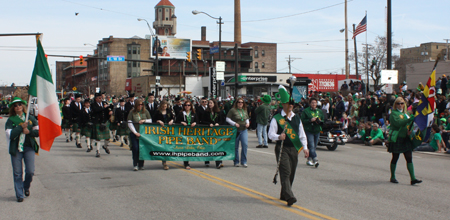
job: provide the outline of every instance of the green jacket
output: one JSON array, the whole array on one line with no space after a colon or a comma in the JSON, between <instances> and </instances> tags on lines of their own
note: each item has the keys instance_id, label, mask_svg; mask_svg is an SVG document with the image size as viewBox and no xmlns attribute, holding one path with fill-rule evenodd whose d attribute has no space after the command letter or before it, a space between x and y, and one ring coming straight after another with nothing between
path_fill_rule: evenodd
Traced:
<instances>
[{"instance_id":1,"label":"green jacket","mask_svg":"<svg viewBox=\"0 0 450 220\"><path fill-rule=\"evenodd\" d=\"M311 123L311 119L315 117L317 117L322 121L324 121L324 116L322 110L321 110L317 108L313 111L309 106L308 108L304 109L301 115L301 119L305 132L316 134L322 131L322 127L317 123Z\"/></svg>"},{"instance_id":2,"label":"green jacket","mask_svg":"<svg viewBox=\"0 0 450 220\"><path fill-rule=\"evenodd\" d=\"M396 142L398 137L404 138L407 137L407 134L409 127L414 120L414 116L413 115L409 115L409 120L405 113L398 111L400 110L394 109L396 110L392 110L392 111L389 118L390 123L389 142Z\"/></svg>"},{"instance_id":3,"label":"green jacket","mask_svg":"<svg viewBox=\"0 0 450 220\"><path fill-rule=\"evenodd\" d=\"M265 125L269 124L270 108L269 104L263 103L265 104L260 105L255 111L256 115L256 123L258 124Z\"/></svg>"},{"instance_id":4,"label":"green jacket","mask_svg":"<svg viewBox=\"0 0 450 220\"><path fill-rule=\"evenodd\" d=\"M13 116L9 118L8 119L5 125L5 130L10 137L9 144L9 153L13 156L15 156L18 150L19 138L23 130L21 126L21 122L20 124L16 124L13 117L17 117L18 116ZM35 126L38 126L38 122L34 116L30 115L28 120L29 126L28 124L28 129L30 132L29 134L25 136L25 144L29 144L34 149L37 154L39 150L39 147L35 139L35 137L39 137L39 130L35 130L31 129Z\"/></svg>"},{"instance_id":5,"label":"green jacket","mask_svg":"<svg viewBox=\"0 0 450 220\"><path fill-rule=\"evenodd\" d=\"M372 130L370 135L372 139L372 140L379 139L384 140L384 138L383 131L379 128L376 130Z\"/></svg>"}]
</instances>

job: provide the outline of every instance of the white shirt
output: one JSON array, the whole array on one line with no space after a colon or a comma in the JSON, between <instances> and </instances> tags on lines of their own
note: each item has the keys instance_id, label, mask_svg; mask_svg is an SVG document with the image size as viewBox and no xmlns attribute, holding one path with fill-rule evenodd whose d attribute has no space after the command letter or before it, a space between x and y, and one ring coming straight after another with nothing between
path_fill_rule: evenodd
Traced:
<instances>
[{"instance_id":1,"label":"white shirt","mask_svg":"<svg viewBox=\"0 0 450 220\"><path fill-rule=\"evenodd\" d=\"M329 114L329 108L330 104L328 102L327 104L322 106L322 110L326 110L327 114Z\"/></svg>"},{"instance_id":2,"label":"white shirt","mask_svg":"<svg viewBox=\"0 0 450 220\"><path fill-rule=\"evenodd\" d=\"M278 127L278 124L275 118L272 118L270 125L268 136L272 141L278 141L280 136L281 135L277 134ZM307 138L302 124L300 120L299 129L299 138L303 146L303 149L308 149L307 144ZM289 118L288 117L289 122L295 115L294 111L293 113L292 111L291 114ZM282 109L281 116L285 117L286 115L286 113Z\"/></svg>"}]
</instances>

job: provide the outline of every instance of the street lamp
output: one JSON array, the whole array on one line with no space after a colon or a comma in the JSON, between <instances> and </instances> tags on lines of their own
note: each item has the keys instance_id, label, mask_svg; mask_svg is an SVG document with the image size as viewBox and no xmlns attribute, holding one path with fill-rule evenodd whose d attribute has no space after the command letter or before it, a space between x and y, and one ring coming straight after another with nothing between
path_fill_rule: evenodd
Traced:
<instances>
[{"instance_id":1,"label":"street lamp","mask_svg":"<svg viewBox=\"0 0 450 220\"><path fill-rule=\"evenodd\" d=\"M204 14L210 17L211 18L218 20L220 21L216 22L219 24L219 59L218 59L220 62L221 58L221 28L222 20L221 15L219 18L213 17L210 15L206 13L201 11L194 10L191 12L195 15L203 13Z\"/></svg>"},{"instance_id":2,"label":"street lamp","mask_svg":"<svg viewBox=\"0 0 450 220\"><path fill-rule=\"evenodd\" d=\"M159 69L158 51L157 51L155 56L155 65L156 63L155 70L155 98L158 99L158 93L159 91L158 84L159 72L158 67ZM151 34L151 37L149 41L149 47L150 49L149 52L150 57L152 52L151 47L151 39L154 35L156 42L158 41L158 36L154 34L150 26L148 21L145 19L139 18L136 20L140 21L144 21L146 22L148 27Z\"/></svg>"}]
</instances>

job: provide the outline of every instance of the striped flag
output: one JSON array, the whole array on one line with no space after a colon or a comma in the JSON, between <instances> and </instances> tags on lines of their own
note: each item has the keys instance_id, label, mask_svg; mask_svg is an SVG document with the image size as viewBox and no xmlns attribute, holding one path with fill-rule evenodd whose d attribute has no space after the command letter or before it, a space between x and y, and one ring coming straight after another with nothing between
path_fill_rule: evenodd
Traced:
<instances>
[{"instance_id":1,"label":"striped flag","mask_svg":"<svg viewBox=\"0 0 450 220\"><path fill-rule=\"evenodd\" d=\"M352 40L353 39L357 36L357 35L366 31L367 31L367 14L357 26L353 34Z\"/></svg>"},{"instance_id":2,"label":"striped flag","mask_svg":"<svg viewBox=\"0 0 450 220\"><path fill-rule=\"evenodd\" d=\"M50 72L49 67L43 48L39 39L37 41L37 52L34 69L33 71L29 89L29 95L33 96L38 98L39 108L38 120L39 124L39 132L40 148L44 150L49 151L53 143L54 139L62 134L61 127L61 118L55 87L53 83L52 76Z\"/></svg>"},{"instance_id":3,"label":"striped flag","mask_svg":"<svg viewBox=\"0 0 450 220\"><path fill-rule=\"evenodd\" d=\"M430 134L431 128L424 132L424 130L432 126L433 121L434 113L436 108L436 104L435 97L436 91L435 87L436 83L436 69L440 56L438 56L431 74L424 89L420 100L416 110L415 117L414 121L417 126L424 135L425 137L423 141L427 140Z\"/></svg>"}]
</instances>

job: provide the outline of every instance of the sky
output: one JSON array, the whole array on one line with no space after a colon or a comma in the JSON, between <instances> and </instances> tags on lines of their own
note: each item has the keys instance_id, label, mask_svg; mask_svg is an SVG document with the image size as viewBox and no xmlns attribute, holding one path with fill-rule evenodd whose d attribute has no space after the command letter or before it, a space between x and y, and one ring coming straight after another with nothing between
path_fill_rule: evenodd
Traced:
<instances>
[{"instance_id":1,"label":"sky","mask_svg":"<svg viewBox=\"0 0 450 220\"><path fill-rule=\"evenodd\" d=\"M0 14L0 34L23 33L44 33L42 43L46 54L70 55L75 56L92 54L98 41L111 35L117 38L129 38L136 35L143 38L150 33L145 22L139 22L136 18L144 18L152 24L154 20L154 7L161 0L77 0L1 1ZM335 73L342 74L345 63L345 35L339 31L345 27L344 0L318 0L314 1L292 0L275 1L271 0L241 0L242 42L266 42L277 43L277 72L289 72L287 57L295 58L291 65L292 73L319 73L324 74ZM392 18L393 42L399 44L404 48L418 46L422 43L431 42L441 42L450 37L450 28L446 19L450 5L449 0L392 0ZM175 8L175 14L178 19L176 37L200 40L201 26L207 26L207 41L219 41L219 27L216 21L203 14L193 15L192 10L203 11L215 17L222 16L224 23L222 27L222 41L234 41L234 0L171 0ZM31 79L36 53L36 42L33 36L0 37L0 86L14 84L19 85L27 85ZM386 32L386 0L348 0L348 28L352 31L352 24L358 24L367 13L367 40L370 45L377 36L384 36ZM55 61L70 61L71 59L49 57L48 62L55 76ZM362 50L366 34L357 35L357 49ZM349 52L354 51L353 41L349 32ZM397 48L393 54L400 54Z\"/></svg>"}]
</instances>

